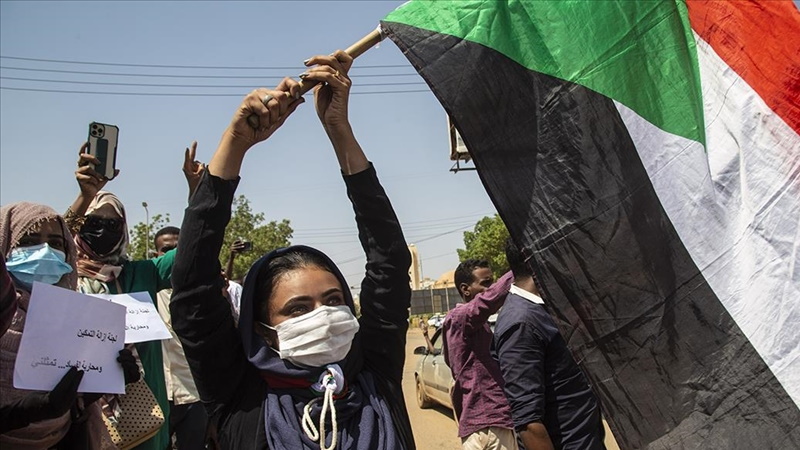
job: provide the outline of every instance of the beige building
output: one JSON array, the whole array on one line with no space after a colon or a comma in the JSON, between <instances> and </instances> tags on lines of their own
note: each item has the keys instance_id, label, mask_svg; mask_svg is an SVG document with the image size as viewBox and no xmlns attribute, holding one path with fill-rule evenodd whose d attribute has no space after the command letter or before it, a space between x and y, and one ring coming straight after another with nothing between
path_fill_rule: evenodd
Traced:
<instances>
[{"instance_id":1,"label":"beige building","mask_svg":"<svg viewBox=\"0 0 800 450\"><path fill-rule=\"evenodd\" d=\"M420 289L421 277L421 263L418 251L415 244L409 244L408 247L411 257L411 265L409 270L410 284L412 290L416 290Z\"/></svg>"},{"instance_id":2,"label":"beige building","mask_svg":"<svg viewBox=\"0 0 800 450\"><path fill-rule=\"evenodd\" d=\"M456 287L454 281L454 275L455 269L444 273L434 282L433 287L435 289Z\"/></svg>"},{"instance_id":3,"label":"beige building","mask_svg":"<svg viewBox=\"0 0 800 450\"><path fill-rule=\"evenodd\" d=\"M435 289L455 287L454 280L454 270L443 273L438 279L434 281L429 278L422 278L421 261L418 249L415 244L409 244L408 247L411 258L411 265L409 270L410 286L412 290L431 289Z\"/></svg>"}]
</instances>

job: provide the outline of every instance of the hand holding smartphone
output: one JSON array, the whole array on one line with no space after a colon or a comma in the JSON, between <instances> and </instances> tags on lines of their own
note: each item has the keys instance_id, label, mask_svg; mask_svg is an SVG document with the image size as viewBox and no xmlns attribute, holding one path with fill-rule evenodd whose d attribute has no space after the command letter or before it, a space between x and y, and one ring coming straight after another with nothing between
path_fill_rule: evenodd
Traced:
<instances>
[{"instance_id":1,"label":"hand holding smartphone","mask_svg":"<svg viewBox=\"0 0 800 450\"><path fill-rule=\"evenodd\" d=\"M246 252L252 250L252 241L246 241L241 239L237 239L231 246L231 252L235 254Z\"/></svg>"},{"instance_id":2,"label":"hand holding smartphone","mask_svg":"<svg viewBox=\"0 0 800 450\"><path fill-rule=\"evenodd\" d=\"M92 122L89 126L88 144L89 146L88 153L98 159L100 163L94 167L95 171L109 180L113 179L115 175L116 163L116 156L119 130L117 126L95 122Z\"/></svg>"}]
</instances>

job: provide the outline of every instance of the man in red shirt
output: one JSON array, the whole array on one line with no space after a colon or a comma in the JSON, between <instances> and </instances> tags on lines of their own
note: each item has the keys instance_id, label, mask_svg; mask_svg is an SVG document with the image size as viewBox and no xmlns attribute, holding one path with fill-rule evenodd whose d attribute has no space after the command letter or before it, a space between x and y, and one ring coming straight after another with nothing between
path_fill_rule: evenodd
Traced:
<instances>
[{"instance_id":1,"label":"man in red shirt","mask_svg":"<svg viewBox=\"0 0 800 450\"><path fill-rule=\"evenodd\" d=\"M464 301L449 312L444 322L444 358L451 370L455 383L451 394L455 413L459 422L458 434L462 441L462 448L466 450L492 449L503 450L516 450L518 446L514 432L510 408L503 391L504 384L499 366L491 355L490 348L493 336L488 323L489 317L501 308L514 277L509 272L492 285L493 275L487 262L471 259L461 263L455 271L454 280Z\"/></svg>"}]
</instances>

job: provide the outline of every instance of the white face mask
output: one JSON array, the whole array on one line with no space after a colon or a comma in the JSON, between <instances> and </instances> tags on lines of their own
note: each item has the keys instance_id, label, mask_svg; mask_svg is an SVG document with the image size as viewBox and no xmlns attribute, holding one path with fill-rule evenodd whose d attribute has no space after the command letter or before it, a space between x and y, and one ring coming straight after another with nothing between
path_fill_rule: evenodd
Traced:
<instances>
[{"instance_id":1,"label":"white face mask","mask_svg":"<svg viewBox=\"0 0 800 450\"><path fill-rule=\"evenodd\" d=\"M289 319L273 327L261 323L266 327L277 332L278 337L280 358L299 366L308 367L320 367L343 360L351 348L353 338L359 329L359 324L347 305L340 306L321 306L308 313L296 318Z\"/></svg>"}]
</instances>

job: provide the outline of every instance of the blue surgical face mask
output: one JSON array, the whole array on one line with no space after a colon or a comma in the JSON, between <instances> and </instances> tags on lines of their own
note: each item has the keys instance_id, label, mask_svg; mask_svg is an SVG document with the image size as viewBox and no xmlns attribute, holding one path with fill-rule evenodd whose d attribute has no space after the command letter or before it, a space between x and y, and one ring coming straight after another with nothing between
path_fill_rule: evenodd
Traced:
<instances>
[{"instance_id":1,"label":"blue surgical face mask","mask_svg":"<svg viewBox=\"0 0 800 450\"><path fill-rule=\"evenodd\" d=\"M73 269L66 261L66 256L64 252L51 248L48 243L38 245L13 248L6 262L8 270L15 278L24 283L31 284L35 281L53 285L57 283L63 275L71 273Z\"/></svg>"}]
</instances>

